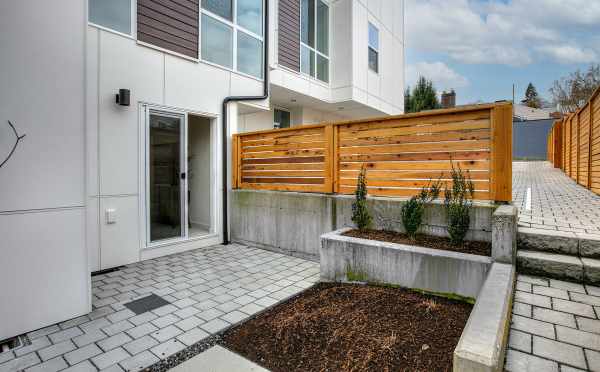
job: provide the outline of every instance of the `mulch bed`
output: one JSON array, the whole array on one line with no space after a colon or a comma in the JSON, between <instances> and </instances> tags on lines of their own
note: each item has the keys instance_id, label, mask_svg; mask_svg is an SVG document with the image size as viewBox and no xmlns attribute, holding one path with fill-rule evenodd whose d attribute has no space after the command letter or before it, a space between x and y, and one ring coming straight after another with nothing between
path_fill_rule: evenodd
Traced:
<instances>
[{"instance_id":1,"label":"mulch bed","mask_svg":"<svg viewBox=\"0 0 600 372\"><path fill-rule=\"evenodd\" d=\"M222 344L228 348L274 372L307 371L451 371L454 350L472 309L470 304L444 298L431 296L400 288L346 284L320 283L300 295L265 312L226 332Z\"/></svg>"},{"instance_id":2,"label":"mulch bed","mask_svg":"<svg viewBox=\"0 0 600 372\"><path fill-rule=\"evenodd\" d=\"M358 238L394 243L410 245L415 245L429 248L464 253L485 256L491 256L491 243L479 241L466 241L461 245L453 245L449 238L426 235L417 235L415 239L411 239L405 234L391 231L375 230L367 230L363 232L353 229L342 235Z\"/></svg>"}]
</instances>

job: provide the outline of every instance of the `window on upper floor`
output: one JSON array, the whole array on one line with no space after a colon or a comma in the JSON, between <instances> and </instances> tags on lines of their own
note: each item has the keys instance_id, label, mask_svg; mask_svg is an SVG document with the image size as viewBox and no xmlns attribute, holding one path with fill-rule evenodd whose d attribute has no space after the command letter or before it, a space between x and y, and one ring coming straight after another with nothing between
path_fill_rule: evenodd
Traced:
<instances>
[{"instance_id":1,"label":"window on upper floor","mask_svg":"<svg viewBox=\"0 0 600 372\"><path fill-rule=\"evenodd\" d=\"M329 7L327 3L322 0L301 0L300 17L301 34L300 47L300 66L302 72L327 83L329 82Z\"/></svg>"},{"instance_id":2,"label":"window on upper floor","mask_svg":"<svg viewBox=\"0 0 600 372\"><path fill-rule=\"evenodd\" d=\"M202 0L201 33L201 59L205 61L229 68L262 79L263 65L263 0Z\"/></svg>"},{"instance_id":3,"label":"window on upper floor","mask_svg":"<svg viewBox=\"0 0 600 372\"><path fill-rule=\"evenodd\" d=\"M88 9L88 21L93 24L113 30L124 34L131 35L132 31L131 23L132 13L132 0L89 0Z\"/></svg>"},{"instance_id":4,"label":"window on upper floor","mask_svg":"<svg viewBox=\"0 0 600 372\"><path fill-rule=\"evenodd\" d=\"M379 31L373 24L369 22L368 27L368 61L369 69L378 74L379 50Z\"/></svg>"},{"instance_id":5,"label":"window on upper floor","mask_svg":"<svg viewBox=\"0 0 600 372\"><path fill-rule=\"evenodd\" d=\"M290 126L290 112L285 110L278 109L274 109L274 128L278 129L279 128L289 128Z\"/></svg>"}]
</instances>

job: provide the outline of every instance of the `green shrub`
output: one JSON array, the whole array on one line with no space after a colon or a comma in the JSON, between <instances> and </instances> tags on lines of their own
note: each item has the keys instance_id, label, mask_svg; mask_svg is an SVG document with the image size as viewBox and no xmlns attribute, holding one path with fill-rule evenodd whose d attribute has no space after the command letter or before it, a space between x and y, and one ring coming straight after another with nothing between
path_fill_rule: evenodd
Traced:
<instances>
[{"instance_id":1,"label":"green shrub","mask_svg":"<svg viewBox=\"0 0 600 372\"><path fill-rule=\"evenodd\" d=\"M425 205L435 199L438 198L441 188L439 180L438 181L425 187L423 187L419 194L410 198L401 208L401 216L403 224L407 234L410 238L414 239L422 223L422 219L424 211Z\"/></svg>"},{"instance_id":2,"label":"green shrub","mask_svg":"<svg viewBox=\"0 0 600 372\"><path fill-rule=\"evenodd\" d=\"M361 168L355 193L355 200L352 205L352 220L360 231L364 231L368 229L371 224L372 218L367 208L366 195L367 197L366 173L366 169L364 165Z\"/></svg>"},{"instance_id":3,"label":"green shrub","mask_svg":"<svg viewBox=\"0 0 600 372\"><path fill-rule=\"evenodd\" d=\"M452 244L458 245L462 245L469 228L470 220L469 212L472 206L472 202L474 191L474 186L469 176L464 174L459 165L456 169L453 164L452 169L452 185L450 189L447 185L445 191L445 208L447 213L448 225L448 231Z\"/></svg>"}]
</instances>

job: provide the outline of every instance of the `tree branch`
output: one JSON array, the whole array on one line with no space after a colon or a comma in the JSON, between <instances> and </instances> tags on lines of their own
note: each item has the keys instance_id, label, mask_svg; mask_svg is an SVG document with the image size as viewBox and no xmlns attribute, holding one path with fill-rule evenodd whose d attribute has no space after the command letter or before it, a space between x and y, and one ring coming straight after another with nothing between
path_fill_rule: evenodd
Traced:
<instances>
[{"instance_id":1,"label":"tree branch","mask_svg":"<svg viewBox=\"0 0 600 372\"><path fill-rule=\"evenodd\" d=\"M20 136L19 135L16 129L9 119L8 121L9 125L13 131L16 139L11 150L8 155L0 164L0 168L4 166L12 156L14 153L19 143L26 135L24 134Z\"/></svg>"}]
</instances>

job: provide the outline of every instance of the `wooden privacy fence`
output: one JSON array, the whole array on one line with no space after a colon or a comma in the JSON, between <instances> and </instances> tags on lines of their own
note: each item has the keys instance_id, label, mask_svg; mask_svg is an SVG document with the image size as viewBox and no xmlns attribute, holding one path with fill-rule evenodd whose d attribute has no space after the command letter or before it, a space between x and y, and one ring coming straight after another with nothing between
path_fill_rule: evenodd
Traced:
<instances>
[{"instance_id":1,"label":"wooden privacy fence","mask_svg":"<svg viewBox=\"0 0 600 372\"><path fill-rule=\"evenodd\" d=\"M452 165L459 166L469 174L475 185L475 198L481 200L512 201L512 105L507 102L491 104L470 106L374 119L301 126L285 129L236 134L233 138L233 187L240 189L272 190L350 194L355 191L358 175L362 166L366 165L368 194L378 196L409 197L417 193L432 180L440 179L445 183L449 182Z\"/></svg>"},{"instance_id":2,"label":"wooden privacy fence","mask_svg":"<svg viewBox=\"0 0 600 372\"><path fill-rule=\"evenodd\" d=\"M555 122L548 136L548 159L554 167L559 168L579 184L595 192L600 194L600 87L595 92L587 103L576 112L565 116L562 120Z\"/></svg>"}]
</instances>

